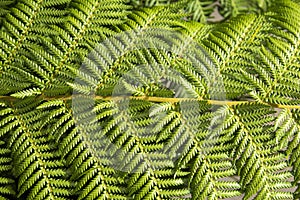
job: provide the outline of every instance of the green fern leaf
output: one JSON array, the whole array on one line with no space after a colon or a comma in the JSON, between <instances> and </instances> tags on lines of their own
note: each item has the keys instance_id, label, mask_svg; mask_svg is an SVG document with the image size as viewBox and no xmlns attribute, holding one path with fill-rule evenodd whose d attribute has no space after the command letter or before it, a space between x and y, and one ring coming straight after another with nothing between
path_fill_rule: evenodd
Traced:
<instances>
[{"instance_id":1,"label":"green fern leaf","mask_svg":"<svg viewBox=\"0 0 300 200\"><path fill-rule=\"evenodd\" d=\"M272 116L273 111L269 107L261 105L254 104L252 105L242 105L229 109L234 120L233 122L237 124L237 133L234 137L234 141L235 147L232 155L237 167L238 173L241 177L240 182L245 193L244 199L248 199L255 195L260 199L275 199L283 197L286 199L293 199L292 193L286 192L282 192L278 189L291 188L291 184L288 180L292 175L287 168L287 162L283 154L277 152L277 145L274 139L274 133L272 128L268 124L272 123L274 119ZM279 182L278 177L282 177ZM250 120L252 119L257 119L254 121Z\"/></svg>"},{"instance_id":2,"label":"green fern leaf","mask_svg":"<svg viewBox=\"0 0 300 200\"><path fill-rule=\"evenodd\" d=\"M50 139L48 141L46 133L40 130L40 119L42 119L44 114L36 110L29 111L40 103L38 102L32 102L33 98L31 101L25 100L22 102L17 103L11 106L11 112L15 120L14 122L5 122L5 127L11 127L6 130L11 132L11 136L8 142L12 152L11 152L13 160L13 174L18 180L18 198L35 199L43 199L47 198L52 199L59 198L66 199L70 197L70 192L71 186L70 182L66 180L66 173L64 169L64 164L59 159L59 155Z\"/></svg>"},{"instance_id":3,"label":"green fern leaf","mask_svg":"<svg viewBox=\"0 0 300 200\"><path fill-rule=\"evenodd\" d=\"M63 10L51 8L47 3L47 1L18 1L15 6L11 10L11 12L6 15L3 21L3 25L0 34L1 41L0 43L1 51L0 53L1 81L7 80L6 84L19 89L26 88L29 81L26 77L16 71L18 69L24 69L22 65L22 59L19 58L23 56L28 56L28 49L40 49L41 47L35 44L41 38L45 38L45 35L53 34L53 30L49 30L49 24L57 24L64 21L63 16L67 13ZM56 2L57 4L63 6L67 1ZM12 92L8 90L6 94ZM16 82L13 84L10 82Z\"/></svg>"}]
</instances>

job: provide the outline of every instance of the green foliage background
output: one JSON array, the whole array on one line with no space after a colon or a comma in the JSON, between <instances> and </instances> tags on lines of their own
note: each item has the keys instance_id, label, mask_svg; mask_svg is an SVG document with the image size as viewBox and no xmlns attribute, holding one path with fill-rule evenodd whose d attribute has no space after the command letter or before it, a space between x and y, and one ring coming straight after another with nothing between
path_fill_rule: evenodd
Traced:
<instances>
[{"instance_id":1,"label":"green foliage background","mask_svg":"<svg viewBox=\"0 0 300 200\"><path fill-rule=\"evenodd\" d=\"M0 199L195 199L228 199L232 198L255 199L299 199L300 193L300 144L300 6L297 1L279 0L221 0L217 3L210 0L134 0L130 1L116 0L0 0L0 185ZM187 60L173 53L153 48L132 51L117 43L99 47L94 56L104 59L93 59L87 56L102 40L123 32L137 29L143 35L148 28L176 31L185 38L189 38L203 49L196 52L199 57L199 65L206 66L208 61L203 58L204 50L211 61L212 70L223 80L227 101L212 100L207 73ZM153 84L150 79L145 79L144 86L135 86L129 83L123 86L134 95L130 101L129 116L121 112L112 97L112 90L125 73L134 70L133 76L143 79L146 72L137 66L157 63L178 72L183 78L172 77L176 83L186 85L192 99L174 98L174 91ZM114 169L104 155L98 156L84 139L89 131L95 131L97 123L103 127L103 135L130 156L124 157L125 172ZM76 126L77 120L88 118L88 114L78 119L73 115L72 92L89 95L91 88L96 90L96 99L93 111L97 119L85 127ZM171 146L174 155L179 155L175 162L167 162L165 154L160 149ZM210 18L216 8L223 17L216 23ZM183 117L180 112L180 104L184 100L189 118ZM112 63L107 61L120 51L123 55ZM148 114L155 116L165 113L157 124ZM106 62L110 65L99 73L94 66L102 66ZM82 62L86 62L87 71L79 71ZM74 84L75 77L79 78L86 85ZM199 114L192 108L196 101L199 106ZM150 124L154 127L150 133L145 131ZM214 126L213 132L208 131L212 122ZM101 139L96 139L96 143L101 146ZM160 76L153 72L154 79ZM153 35L164 35L159 31ZM212 106L218 106L213 113ZM171 42L185 43L180 40ZM139 38L130 38L133 42Z\"/></svg>"}]
</instances>

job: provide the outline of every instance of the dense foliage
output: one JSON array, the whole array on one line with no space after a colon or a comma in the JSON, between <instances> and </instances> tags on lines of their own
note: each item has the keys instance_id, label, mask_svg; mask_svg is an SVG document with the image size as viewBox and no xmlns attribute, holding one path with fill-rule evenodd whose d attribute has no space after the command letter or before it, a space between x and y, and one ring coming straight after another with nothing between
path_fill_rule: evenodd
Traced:
<instances>
[{"instance_id":1,"label":"dense foliage","mask_svg":"<svg viewBox=\"0 0 300 200\"><path fill-rule=\"evenodd\" d=\"M0 199L113 199L224 199L228 198L253 199L300 199L300 193L300 29L300 2L285 0L221 0L217 2L210 0L52 0L0 0ZM222 17L217 20L212 19L216 10Z\"/></svg>"}]
</instances>

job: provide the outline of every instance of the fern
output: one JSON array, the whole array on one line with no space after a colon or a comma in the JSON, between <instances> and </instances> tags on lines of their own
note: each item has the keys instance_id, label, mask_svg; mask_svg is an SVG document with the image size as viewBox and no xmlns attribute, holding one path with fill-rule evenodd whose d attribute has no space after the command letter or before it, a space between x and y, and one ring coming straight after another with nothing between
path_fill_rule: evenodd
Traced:
<instances>
[{"instance_id":1,"label":"fern","mask_svg":"<svg viewBox=\"0 0 300 200\"><path fill-rule=\"evenodd\" d=\"M7 199L216 199L236 198L249 199L296 199L300 197L299 182L300 177L299 162L299 55L300 20L298 3L290 1L220 1L226 21L218 24L205 24L213 8L212 1L138 1L129 3L121 0L104 1L92 0L38 0L0 1L1 28L0 33L1 91L0 120L0 199ZM139 5L132 7L127 4Z\"/></svg>"},{"instance_id":2,"label":"fern","mask_svg":"<svg viewBox=\"0 0 300 200\"><path fill-rule=\"evenodd\" d=\"M209 20L214 10L215 4L212 4L215 2L210 1L192 0L191 0L187 2L187 4L185 10L190 16L187 18L189 19L200 22L205 23Z\"/></svg>"},{"instance_id":3,"label":"fern","mask_svg":"<svg viewBox=\"0 0 300 200\"><path fill-rule=\"evenodd\" d=\"M258 84L261 88L259 92L253 91L253 96L259 100L261 94L266 101L271 103L290 104L298 104L299 93L298 90L297 83L293 83L294 81L290 78L292 77L297 79L299 76L299 68L297 68L297 63L299 59L298 53L299 49L299 37L298 21L291 20L295 17L296 19L300 17L295 13L296 15L290 14L290 16L285 18L281 13L273 13L273 11L270 15L270 19L272 22L273 26L275 26L279 29L283 30L289 27L290 32L285 33L278 33L277 29L270 30L270 33L274 34L274 37L269 37L269 41L266 42L265 48L261 48L261 63L268 63L268 67L261 67L256 70L258 74L260 74L262 82ZM285 5L280 8L284 10L288 13L292 12L296 8L293 6L299 6L294 3L289 4ZM289 44L285 47L282 43L289 40ZM258 70L266 71L266 75ZM292 83L293 87L288 87ZM289 91L289 94L286 94L286 91ZM279 23L278 20L283 20ZM255 85L258 83L254 83Z\"/></svg>"},{"instance_id":4,"label":"fern","mask_svg":"<svg viewBox=\"0 0 300 200\"><path fill-rule=\"evenodd\" d=\"M48 130L51 134L53 139L57 141L61 140L62 136L66 135L58 147L62 157L66 160L66 164L70 170L74 171L70 179L76 183L74 193L79 199L98 199L96 198L105 199L109 198L116 199L125 199L122 193L122 179L112 177L116 173L113 168L105 166L105 160L98 159L89 148L88 150L84 137L87 133L82 127L76 126L76 122L71 113L72 112L70 106L61 101L54 101L47 102L39 106L39 110L44 109L54 108L49 114L46 119L44 126L49 127Z\"/></svg>"},{"instance_id":5,"label":"fern","mask_svg":"<svg viewBox=\"0 0 300 200\"><path fill-rule=\"evenodd\" d=\"M258 105L252 105L250 106L240 106L231 111L236 125L234 125L238 132L234 139L235 147L233 153L238 171L241 178L240 182L245 192L244 198L247 199L255 195L259 199L278 199L276 198L292 199L293 197L291 193L278 191L281 189L286 188L291 188L291 183L283 180L286 180L293 175L285 168L288 166L286 161L284 155L277 152L276 144L273 139L274 129L268 124L273 121L272 112L269 107ZM256 115L262 118L253 123L250 119ZM278 177L281 177L283 181L278 182ZM250 108L255 106L255 110Z\"/></svg>"},{"instance_id":6,"label":"fern","mask_svg":"<svg viewBox=\"0 0 300 200\"><path fill-rule=\"evenodd\" d=\"M145 1L139 0L133 0L129 2L131 3L130 4L134 6L135 7L147 7L160 6L169 5L170 3L174 3L174 1L166 0L143 0Z\"/></svg>"},{"instance_id":7,"label":"fern","mask_svg":"<svg viewBox=\"0 0 300 200\"><path fill-rule=\"evenodd\" d=\"M271 4L272 0L252 0L248 1L234 0L221 0L221 2L220 2L222 6L221 9L221 14L226 18L228 18L230 16L234 16L234 17L243 13L252 12L261 12L266 10L267 8Z\"/></svg>"},{"instance_id":8,"label":"fern","mask_svg":"<svg viewBox=\"0 0 300 200\"><path fill-rule=\"evenodd\" d=\"M5 146L6 142L2 140L1 143L0 156L1 154L0 163L0 175L1 173L0 182L0 198L3 199L10 199L14 198L16 194L14 176L13 178L10 174L9 176L11 169L12 171L12 165L11 150ZM1 116L4 117L9 113L12 111L6 106L5 102L1 102ZM5 133L1 132L1 138L6 135Z\"/></svg>"},{"instance_id":9,"label":"fern","mask_svg":"<svg viewBox=\"0 0 300 200\"><path fill-rule=\"evenodd\" d=\"M1 17L0 19L3 20L1 19L2 17L3 16L10 12L9 10L9 6L14 5L12 4L16 2L12 0L2 0L0 3L0 17ZM2 25L2 20L1 23Z\"/></svg>"},{"instance_id":10,"label":"fern","mask_svg":"<svg viewBox=\"0 0 300 200\"><path fill-rule=\"evenodd\" d=\"M280 5L280 1L274 0L251 0L247 1L237 0L221 0L220 3L220 12L222 16L226 19L240 15L246 13L262 13L266 11L275 6ZM295 2L299 4L299 0L292 0Z\"/></svg>"},{"instance_id":11,"label":"fern","mask_svg":"<svg viewBox=\"0 0 300 200\"><path fill-rule=\"evenodd\" d=\"M6 119L11 117L9 115L1 120L2 128L5 132L9 131L12 132L7 144L12 149L13 166L12 170L14 177L18 178L18 198L34 199L53 199L61 197L61 198L70 196L70 191L71 185L69 181L65 180L66 174L63 163L59 159L59 154L57 154L53 145L42 132L39 126L41 122L39 119L43 117L44 114L36 110L29 112L28 111L37 105L39 102L33 102L28 99L15 104L5 109L11 111L14 117L9 120ZM31 122L36 122L36 126L31 126Z\"/></svg>"},{"instance_id":12,"label":"fern","mask_svg":"<svg viewBox=\"0 0 300 200\"><path fill-rule=\"evenodd\" d=\"M53 5L59 6L63 6L69 1L20 1L10 10L13 10L4 17L2 29L0 35L1 41L0 45L1 49L0 59L1 63L1 83L4 87L0 94L6 94L31 86L30 82L40 85L44 85L43 81L26 72L22 66L24 62L20 57L27 57L29 49L39 49L43 47L36 45L41 37L46 39L46 35L53 34L53 30L48 27L51 25L61 23L66 12L64 10L53 8Z\"/></svg>"},{"instance_id":13,"label":"fern","mask_svg":"<svg viewBox=\"0 0 300 200\"><path fill-rule=\"evenodd\" d=\"M97 129L97 125L95 130L92 128L96 125L90 125L91 129L85 130L84 126L80 124L76 126L76 121L85 121L84 118L75 119L71 114L72 110L68 105L63 102L56 101L52 102L48 102L39 107L45 109L58 106L62 108L51 111L48 120L46 122L52 123L51 117L57 116L59 120L55 120L53 125L50 126L53 133L57 132L56 138L60 138L64 136L64 139L60 148L63 154L72 170L77 169L77 172L71 178L77 182L75 191L79 194L79 199L86 199L84 198L92 199L101 198L105 199L109 198L116 199L124 199L127 194L122 191L125 183L120 177L114 178L112 175L116 173L114 169L106 165L109 160L107 162L107 158L100 159L97 155L102 153L92 151L85 138L88 137L89 132L94 133ZM147 16L146 20L137 21L137 25L131 22L120 27L121 29L132 26L136 28L140 27L140 31L144 27L149 26L149 22L158 27L165 22L172 24L177 24L176 20L172 21L166 18L166 13L160 12L164 8L160 8L156 10L148 10L150 13L137 12L137 14L128 15L128 18L135 19L143 14ZM170 170L161 172L163 176L170 177ZM150 181L154 178L155 174L152 172ZM159 194L168 197L171 194L165 193L167 194ZM179 17L182 15L174 15L175 19ZM130 194L132 195L138 191L134 191ZM101 184L97 183L100 178ZM85 104L89 106L88 101ZM76 109L72 111L76 113ZM154 194L153 198L158 194ZM173 184L178 185L176 182ZM116 62L122 62L121 60ZM86 174L83 177L82 174Z\"/></svg>"},{"instance_id":14,"label":"fern","mask_svg":"<svg viewBox=\"0 0 300 200\"><path fill-rule=\"evenodd\" d=\"M183 5L180 7L186 14L186 20L191 20L206 23L211 19L211 16L214 11L214 9L216 5L214 1L210 0L180 0L182 1L178 1ZM172 4L176 4L179 2L172 0L133 0L129 3L135 7L140 8L146 7L163 6Z\"/></svg>"},{"instance_id":15,"label":"fern","mask_svg":"<svg viewBox=\"0 0 300 200\"><path fill-rule=\"evenodd\" d=\"M45 14L41 13L41 19L37 19L38 24L41 25L42 20L51 20L47 24L49 29L43 28L34 28L40 31L40 34L46 35L49 37L39 37L35 34L30 35L30 32L26 31L29 36L36 38L40 38L38 42L39 46L43 46L43 48L38 47L32 47L26 51L26 57L22 61L27 66L22 73L24 77L32 86L13 95L16 97L21 97L41 95L53 96L54 95L69 92L69 88L63 83L65 79L71 80L74 75L66 68L60 69L65 65L76 66L80 65L81 60L93 46L94 41L100 40L106 36L114 33L111 26L122 22L122 19L126 14L123 9L128 7L120 1L112 2L108 4L105 2L92 1L88 2L74 1L67 8L69 11L67 16L63 16L57 19L47 17L52 12L56 15L61 13L54 10L45 10ZM50 1L45 3L41 2L41 6L58 6L62 3L67 3L60 1L56 2ZM62 23L59 25L51 25L58 20ZM33 71L37 74L32 76L28 71ZM107 13L104 19L103 12ZM76 49L77 45L80 48ZM64 9L62 12L66 12ZM41 32L43 30L47 32ZM15 50L9 50L12 52Z\"/></svg>"}]
</instances>

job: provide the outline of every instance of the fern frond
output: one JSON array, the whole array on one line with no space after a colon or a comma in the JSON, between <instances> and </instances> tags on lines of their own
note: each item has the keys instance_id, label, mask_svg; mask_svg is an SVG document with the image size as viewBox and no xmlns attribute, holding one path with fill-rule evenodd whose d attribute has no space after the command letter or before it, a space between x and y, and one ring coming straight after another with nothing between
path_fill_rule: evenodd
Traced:
<instances>
[{"instance_id":1,"label":"fern frond","mask_svg":"<svg viewBox=\"0 0 300 200\"><path fill-rule=\"evenodd\" d=\"M13 177L8 175L11 171L12 167L11 162L12 160L10 156L10 150L5 147L4 144L5 144L2 140L1 144L0 153L0 197L2 199L11 199L15 197L16 195L16 191L14 185L14 181Z\"/></svg>"},{"instance_id":2,"label":"fern frond","mask_svg":"<svg viewBox=\"0 0 300 200\"><path fill-rule=\"evenodd\" d=\"M15 198L16 194L15 182L12 175L10 175L12 170L12 162L11 153L10 149L8 149L4 141L1 141L0 144L1 145L0 152L0 198L3 199L10 199ZM9 108L5 102L1 102L0 105L1 107L0 112L1 120L2 118L1 123L0 127L1 127L6 124L9 120L10 113L13 111ZM1 138L5 138L2 136L6 136L6 132L1 132Z\"/></svg>"},{"instance_id":3,"label":"fern frond","mask_svg":"<svg viewBox=\"0 0 300 200\"><path fill-rule=\"evenodd\" d=\"M247 1L239 0L221 0L220 3L221 7L220 12L225 18L234 17L235 17L242 14L249 13L261 13L262 11L266 11L269 6L271 6L271 3L273 3L273 0L251 0ZM274 1L275 3L273 4L276 4L276 1Z\"/></svg>"},{"instance_id":4,"label":"fern frond","mask_svg":"<svg viewBox=\"0 0 300 200\"><path fill-rule=\"evenodd\" d=\"M175 197L183 196L189 193L184 183L183 179L188 173L183 171L179 172L176 177L173 177L172 169L174 166L168 155L161 150L163 144L159 142L154 143L157 137L155 136L156 128L149 129L155 120L150 118L146 115L140 114L151 108L151 104L147 103L142 100L133 100L129 102L128 112L131 114L126 114L126 111L122 110L123 101L119 102L102 102L96 106L98 115L96 117L98 122L101 127L101 134L105 135L108 139L106 146L113 145L114 147L110 149L97 146L97 141L91 141L92 145L98 151L103 151L107 154L111 152L113 158L110 158L111 164L115 168L128 173L128 177L125 181L127 186L128 196L137 199L168 199ZM154 109L150 112L154 115Z\"/></svg>"},{"instance_id":5,"label":"fern frond","mask_svg":"<svg viewBox=\"0 0 300 200\"><path fill-rule=\"evenodd\" d=\"M11 136L9 139L8 144L12 152L11 152L13 160L13 174L18 180L18 186L17 190L18 194L18 198L35 199L55 199L57 198L66 199L70 198L71 183L66 178L67 175L65 170L64 163L60 161L59 156L53 143L48 138L47 133L42 131L40 126L45 114L37 110L31 110L39 104L39 102L34 102L33 99L27 99L22 102L18 102L8 107L10 110L11 115L9 115L5 118L1 120L3 126L2 130L9 131L11 132ZM4 120L9 117L14 119L14 121L10 121Z\"/></svg>"},{"instance_id":6,"label":"fern frond","mask_svg":"<svg viewBox=\"0 0 300 200\"><path fill-rule=\"evenodd\" d=\"M150 8L144 8L133 12L128 15L128 19L126 23L120 26L120 29L125 31L128 30L135 29L139 29L143 30L150 26L153 28L168 28L173 26L177 27L181 25L181 18L184 17L184 13L180 12L179 8L175 5L171 5L169 6L162 6Z\"/></svg>"},{"instance_id":7,"label":"fern frond","mask_svg":"<svg viewBox=\"0 0 300 200\"><path fill-rule=\"evenodd\" d=\"M116 167L127 172L137 172L129 179L131 183L133 178L141 181L129 195L137 199L148 198L152 199L159 198L164 198L163 191L168 191L170 187L178 187L181 189L173 189L176 194L186 195L188 191L184 188L183 181L179 179L164 177L167 185L160 185L155 174L157 168L173 168L172 162L168 161L168 155L161 151L163 143L159 142L153 144L156 138L155 134L160 133L165 125L170 121L176 120L176 116L168 119L159 118L151 119L144 115L142 116L137 113L145 113L146 104L139 110L134 100L129 102L130 107L126 107L127 103L122 98L117 107L110 103L104 102L97 106L97 112L100 112L96 117L99 123L103 126L101 135L107 135L109 141L117 146L121 152L117 151L115 152L121 156L119 163L123 164ZM87 62L83 70L77 72L81 82L90 85L83 94L92 94L92 88L97 89L97 86L108 79L102 79L100 74L97 73L104 71L106 76L112 72L116 73L117 77L112 75L114 86L118 86L115 95L127 93L130 93L134 95L145 94L150 96L155 95L155 85L150 85L154 80L165 79L175 83L174 88L178 85L183 85L185 91L194 97L198 95L184 78L180 78L176 73L168 72L162 75L161 71L169 71L162 66L157 65L156 61L160 62L160 55L171 60L165 52L160 51L141 49L145 56L139 53L136 60L143 60L146 64L151 63L152 68L140 66L139 68L133 67L130 72L125 74L118 80L118 74L115 70L122 70L113 65L113 58L107 60L107 55L103 54L105 46L103 45L97 49L98 56L94 60L100 61L100 64L96 65L91 62ZM121 52L117 51L111 55L117 56L117 64L121 63L119 58L124 59L127 51ZM155 116L161 109L151 110L150 116ZM153 125L153 120L159 122L150 131L147 127ZM74 89L81 93L79 85L75 84ZM85 110L82 106L88 104L79 102L79 108ZM108 43L109 49L118 49ZM133 85L139 82L147 87ZM118 40L113 40L114 44L120 45ZM145 196L148 190L150 197ZM130 110L121 110L125 107ZM158 86L157 91L161 91ZM173 106L169 106L165 111ZM164 120L166 124L161 124ZM166 92L165 95L171 95ZM152 53L157 56L153 57ZM194 36L198 34L196 31ZM122 42L129 40L121 40ZM100 81L96 81L98 77ZM117 85L118 81L121 85ZM107 63L104 61L111 61Z\"/></svg>"},{"instance_id":8,"label":"fern frond","mask_svg":"<svg viewBox=\"0 0 300 200\"><path fill-rule=\"evenodd\" d=\"M3 18L3 25L0 31L0 71L1 75L0 106L0 195L5 198L34 199L182 199L187 198L196 200L233 198L254 199L294 199L299 197L300 163L299 158L299 83L300 5L289 1L228 1L228 16L242 13L268 9L268 13L243 15L218 25L207 25L187 20L190 16L184 10L190 1L181 1L165 6L138 9L128 12L128 3L122 0L103 1L93 0L49 0L31 1L19 0ZM206 6L210 0L204 0L197 8L202 9L198 18L205 21L210 11ZM151 5L159 1L147 1Z\"/></svg>"},{"instance_id":9,"label":"fern frond","mask_svg":"<svg viewBox=\"0 0 300 200\"><path fill-rule=\"evenodd\" d=\"M292 155L294 149L297 148L299 142L297 138L299 137L298 134L298 129L300 128L298 122L299 121L298 116L299 115L297 110L284 109L282 110L281 110L276 119L275 125L276 135L276 139L279 143L280 141L279 148L282 149L287 149L285 150L287 154L288 155Z\"/></svg>"},{"instance_id":10,"label":"fern frond","mask_svg":"<svg viewBox=\"0 0 300 200\"><path fill-rule=\"evenodd\" d=\"M1 0L0 3L0 24L2 27L2 22L3 16L10 12L9 6L14 6L12 5L16 2L13 0Z\"/></svg>"},{"instance_id":11,"label":"fern frond","mask_svg":"<svg viewBox=\"0 0 300 200\"><path fill-rule=\"evenodd\" d=\"M170 3L174 3L174 1L170 0L131 0L130 3L132 5L135 7L145 7L162 6L169 5Z\"/></svg>"},{"instance_id":12,"label":"fern frond","mask_svg":"<svg viewBox=\"0 0 300 200\"><path fill-rule=\"evenodd\" d=\"M257 62L256 56L257 52L257 49L266 37L265 31L269 29L269 25L264 16L259 16L252 14L254 15L247 15L236 18L224 24L215 26L211 32L208 38L203 41L205 47L216 66L216 75L218 78L218 74L222 74L222 79L226 92L226 97L230 99L240 98L246 95L249 91L249 81L242 75L244 70L251 71L253 63Z\"/></svg>"},{"instance_id":13,"label":"fern frond","mask_svg":"<svg viewBox=\"0 0 300 200\"><path fill-rule=\"evenodd\" d=\"M168 38L172 31L180 28L181 24L180 19L183 15L181 14L174 13L172 7L159 7L151 9L147 8L133 13L128 16L129 20L126 24L120 25L120 30L124 30L126 32L115 35L113 38L109 38L101 43L95 50L91 52L80 69L78 70L74 70L77 76L75 83L69 83L75 91L81 92L88 94L94 90L95 94L112 95L112 89L117 83L118 78L138 64L143 65L152 62L157 62L157 58L162 62L166 62L161 52L148 50L152 48L155 49L155 43L158 45L168 42L163 38ZM151 38L154 44L145 44L151 46L144 48L145 38ZM88 85L85 86L77 83L79 80ZM164 55L170 58L166 51ZM165 30L170 30L169 33L165 33ZM148 54L145 57L142 53ZM160 34L162 38L156 35ZM155 33L156 29L159 33Z\"/></svg>"},{"instance_id":14,"label":"fern frond","mask_svg":"<svg viewBox=\"0 0 300 200\"><path fill-rule=\"evenodd\" d=\"M40 19L36 19L39 25L45 23L50 27L47 29L56 34L48 34L50 39L43 39L39 40L39 44L44 48L32 48L27 50L28 58L24 58L24 62L28 65L26 71L36 72L35 75L26 73L22 73L26 78L30 82L36 86L35 93L29 90L21 91L14 96L35 96L39 95L52 96L62 94L70 93L70 87L66 84L66 80L70 80L75 79L71 69L79 67L83 59L91 49L95 47L95 44L107 36L115 33L114 26L123 22L124 18L127 14L126 10L128 7L122 0L118 0L109 2L100 2L96 0L92 1L72 1L68 6L68 16L63 16L61 26L55 26L51 24L56 21L49 16L51 12L58 13L54 11L44 8L39 14L47 17ZM59 6L58 2L46 2L41 5L54 6ZM34 29L41 31L42 29L38 27Z\"/></svg>"},{"instance_id":15,"label":"fern frond","mask_svg":"<svg viewBox=\"0 0 300 200\"><path fill-rule=\"evenodd\" d=\"M28 56L28 52L31 48L37 50L43 48L38 45L40 39L52 34L53 34L53 30L50 29L49 25L61 23L64 19L63 17L66 13L65 11L51 6L53 4L47 4L48 0L45 1L18 1L14 7L12 8L10 13L6 14L0 34L1 41L0 44L1 49L0 56L1 81L8 81L4 84L13 87L17 87L17 89L22 89L27 87L30 82L22 73L22 69L24 70L22 59L23 56ZM69 0L64 0L62 1L56 2L57 6L64 6ZM11 93L11 91L7 91L7 93Z\"/></svg>"},{"instance_id":16,"label":"fern frond","mask_svg":"<svg viewBox=\"0 0 300 200\"><path fill-rule=\"evenodd\" d=\"M131 4L135 7L141 8L146 7L162 6L171 5L179 5L180 9L184 11L186 14L185 20L190 20L199 22L203 23L207 23L211 16L210 16L213 12L216 5L214 1L212 0L182 0L178 1L170 0L131 0L130 3Z\"/></svg>"},{"instance_id":17,"label":"fern frond","mask_svg":"<svg viewBox=\"0 0 300 200\"><path fill-rule=\"evenodd\" d=\"M141 181L141 185L129 195L139 194L135 198L140 199L146 195L146 191L153 191L152 197L162 198L160 193L148 181L155 180L155 169L160 166L166 168L173 168L172 163L165 159L169 157L172 159L180 147L185 146L180 166L184 166L192 160L196 154L200 153L202 147L200 143L195 139L193 131L188 134L184 134L187 129L187 123L180 118L180 113L176 112L171 104L167 104L156 105L150 113L151 117L163 111L167 111L165 116L150 119L144 115L142 116L136 113L136 109L132 110L121 100L118 107L111 105L112 103L103 102L97 108L98 115L96 117L103 126L103 130L101 134L108 135L110 141L121 149L121 153L117 152L121 157L119 163L123 164L117 167L130 172L140 172L133 177ZM150 96L155 95L151 89L151 82L164 78L170 81L170 88L176 89L176 85L184 86L183 93L178 93L179 96L191 95L193 97L197 97L202 93L195 91L188 81L172 72L162 74L159 70L165 72L164 67L155 65L161 61L150 54L161 55L173 62L169 56L162 51L157 52L143 49L144 57L139 54L136 60L141 60L151 63L152 68L140 66L139 68L132 68L130 73L123 74L122 79L117 76L112 76L115 86L119 79L121 84L115 95L127 93L135 95L145 94ZM235 174L230 162L225 161L220 163L216 162L216 166L224 164L228 165L228 170L217 169L216 172L212 172L207 176L213 176L211 180L205 181L205 187L197 187L201 178L195 178L193 182L193 194L195 199L200 198L202 190L208 189L208 193L213 193L212 196L221 197L230 197L240 195L238 191L229 191L230 186L236 185L237 190L239 187L237 183L232 183L218 182L218 178L224 177ZM120 69L113 65L107 66L106 60L112 62L113 59L107 59L107 55L103 54L105 45L98 49L99 54L104 56L97 56L98 60L103 62L97 66L91 62L87 62L83 70L77 72L80 79L79 83L84 83L88 85L86 92L82 91L78 84L73 84L74 88L77 92L89 95L93 93L92 89L96 86L103 83L97 81L98 77L102 82L108 79L102 79L99 73L106 72L106 77L110 69L114 67L114 72ZM175 131L176 134L169 144L172 147L167 155L162 150L162 145L161 141L165 140ZM174 187L175 182L183 184L182 180L168 180L171 187ZM210 189L209 183L213 178L216 182L215 189ZM148 91L142 86L133 85L139 82L150 86ZM198 148L191 150L188 148L194 143L199 144ZM200 123L196 117L191 123L196 125ZM219 188L222 183L227 190L223 191ZM84 103L79 103L79 108L83 109ZM126 53L120 53L116 51L115 55L124 55ZM168 186L160 189L160 191L168 190ZM149 126L154 127L149 130L143 126ZM155 134L158 134L158 142L153 143L157 137ZM145 113L144 108L137 113ZM197 171L198 162L193 171ZM213 154L210 161L212 162L215 155ZM160 185L156 181L153 185ZM130 110L121 110L125 107ZM196 30L194 37L198 34ZM126 56L119 56L123 59ZM183 186L177 185L180 189ZM117 44L117 40L112 41ZM181 194L180 190L176 193ZM173 95L167 93L164 95ZM192 106L192 110L196 109ZM194 131L197 128L193 127ZM168 65L169 63L162 63ZM108 108L105 106L112 106ZM167 127L164 131L165 125Z\"/></svg>"},{"instance_id":18,"label":"fern frond","mask_svg":"<svg viewBox=\"0 0 300 200\"><path fill-rule=\"evenodd\" d=\"M102 153L100 148L100 152L93 151L93 146L89 145L89 141L87 138L89 135L96 134L97 129L93 129L93 126L86 127L82 127L82 123L84 124L85 119L80 119L80 115L73 116L72 113L77 111L72 111L71 105L60 100L55 100L44 103L38 107L41 110L49 110L49 114L46 118L45 122L43 126L48 128L51 134L51 138L62 141L58 146L59 150L61 153L62 158L66 160L66 165L74 172L71 177L71 180L75 182L74 194L79 199L125 199L122 185L124 181L122 178L117 176L118 175L115 169L107 165L109 160L104 157L96 156ZM102 146L107 144L103 143Z\"/></svg>"},{"instance_id":19,"label":"fern frond","mask_svg":"<svg viewBox=\"0 0 300 200\"><path fill-rule=\"evenodd\" d=\"M246 104L233 107L229 109L231 117L233 118L233 125L236 126L236 133L233 140L235 146L232 153L232 157L236 164L239 176L241 176L240 183L245 194L244 198L248 199L255 195L258 199L275 199L280 198L289 199L293 199L293 195L289 192L285 192L279 191L285 188L291 188L292 186L288 180L292 175L287 168L288 165L284 155L277 151L277 145L274 134L276 134L270 125L274 120L273 114L274 112L267 106L256 104Z\"/></svg>"},{"instance_id":20,"label":"fern frond","mask_svg":"<svg viewBox=\"0 0 300 200\"><path fill-rule=\"evenodd\" d=\"M274 28L269 29L267 32L271 35L259 51L259 63L255 64L252 72L244 73L246 79L248 79L252 86L250 87L252 91L250 93L251 96L258 101L276 104L295 105L299 105L299 84L296 80L300 78L299 67L299 45L300 37L299 21L300 17L298 12L293 12L300 8L297 3L279 1L276 6L282 6L275 10L283 10L280 13L271 11L266 15ZM258 74L258 77L257 77L253 74Z\"/></svg>"},{"instance_id":21,"label":"fern frond","mask_svg":"<svg viewBox=\"0 0 300 200\"><path fill-rule=\"evenodd\" d=\"M300 153L299 144L300 140L298 139L300 138L299 133L300 126L299 115L299 111L297 110L296 110L285 109L281 110L276 119L274 128L276 132L276 140L278 143L278 150L283 151L290 166L292 167L294 179L294 185L299 185L298 183L300 179L300 172L299 151ZM298 192L294 193L297 194Z\"/></svg>"},{"instance_id":22,"label":"fern frond","mask_svg":"<svg viewBox=\"0 0 300 200\"><path fill-rule=\"evenodd\" d=\"M211 16L209 16L213 13L215 6L214 1L208 0L188 0L185 9L185 13L186 11L189 15L188 19L189 19L203 23L207 23Z\"/></svg>"},{"instance_id":23,"label":"fern frond","mask_svg":"<svg viewBox=\"0 0 300 200\"><path fill-rule=\"evenodd\" d=\"M172 132L170 132L166 143L167 149L170 148L170 151L176 153L180 153L180 156L176 163L176 168L179 169L184 166L188 166L191 172L189 176L189 184L191 188L192 199L204 199L207 197L214 199L231 198L241 195L240 191L240 185L236 181L228 180L228 178L236 174L236 171L230 160L228 152L232 147L230 144L225 144L230 141L230 137L224 134L220 134L221 131L232 132L227 126L228 121L224 122L224 124L220 124L220 121L225 117L223 111L227 110L221 107L213 114L208 111L212 109L210 105L204 102L200 103L190 102L182 102L180 106L183 111L177 115L178 124ZM227 180L221 180L226 177L227 177ZM169 133L164 132L164 136Z\"/></svg>"}]
</instances>

